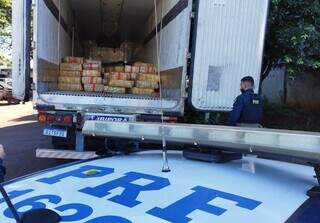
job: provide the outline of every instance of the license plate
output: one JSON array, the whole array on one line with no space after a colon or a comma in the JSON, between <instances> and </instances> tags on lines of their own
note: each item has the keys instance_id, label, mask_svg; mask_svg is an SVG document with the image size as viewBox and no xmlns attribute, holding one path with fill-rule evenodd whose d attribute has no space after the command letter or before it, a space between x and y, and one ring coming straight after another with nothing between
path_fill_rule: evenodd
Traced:
<instances>
[{"instance_id":1,"label":"license plate","mask_svg":"<svg viewBox=\"0 0 320 223\"><path fill-rule=\"evenodd\" d=\"M45 127L43 131L43 135L57 137L63 138L67 138L67 132L66 128L62 128L50 127Z\"/></svg>"},{"instance_id":2,"label":"license plate","mask_svg":"<svg viewBox=\"0 0 320 223\"><path fill-rule=\"evenodd\" d=\"M136 116L132 115L117 115L99 114L87 114L85 119L91 121L98 121L115 122L132 122L136 121Z\"/></svg>"}]
</instances>

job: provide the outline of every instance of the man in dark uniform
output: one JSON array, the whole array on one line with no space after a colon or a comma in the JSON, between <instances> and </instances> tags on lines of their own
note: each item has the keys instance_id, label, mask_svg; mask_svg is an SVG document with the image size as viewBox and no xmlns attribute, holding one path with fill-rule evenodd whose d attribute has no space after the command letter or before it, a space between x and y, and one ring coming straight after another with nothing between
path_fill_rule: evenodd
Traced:
<instances>
[{"instance_id":1,"label":"man in dark uniform","mask_svg":"<svg viewBox=\"0 0 320 223\"><path fill-rule=\"evenodd\" d=\"M263 112L263 107L262 98L258 95L254 93L254 80L251 76L247 76L241 80L240 89L242 94L237 97L234 103L233 108L231 112L229 117L228 124L230 126L257 127L261 127L262 116Z\"/></svg>"}]
</instances>

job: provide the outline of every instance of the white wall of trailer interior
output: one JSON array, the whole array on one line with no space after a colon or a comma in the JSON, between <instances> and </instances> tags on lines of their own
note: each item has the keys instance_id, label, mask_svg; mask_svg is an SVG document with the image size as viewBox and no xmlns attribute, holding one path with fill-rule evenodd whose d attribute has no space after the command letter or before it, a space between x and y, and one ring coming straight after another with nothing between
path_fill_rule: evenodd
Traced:
<instances>
[{"instance_id":1,"label":"white wall of trailer interior","mask_svg":"<svg viewBox=\"0 0 320 223\"><path fill-rule=\"evenodd\" d=\"M65 30L59 23L52 13L47 7L44 0L38 0L37 17L37 54L38 58L43 59L49 62L57 65L61 62L61 58L71 54L71 38ZM59 10L60 7L61 16L67 21L68 6L67 1L60 0L55 0L54 3Z\"/></svg>"},{"instance_id":2,"label":"white wall of trailer interior","mask_svg":"<svg viewBox=\"0 0 320 223\"><path fill-rule=\"evenodd\" d=\"M192 8L193 0L184 0L188 4L187 8L182 11L177 17L166 26L158 30L159 47L160 55L160 65L161 71L168 70L180 67L184 67L183 68L184 78L187 73L187 56L189 49L190 32L190 28L191 24L190 19ZM151 63L157 63L156 36L150 40L138 55L138 59L143 59ZM174 6L183 1L177 0L161 0L157 2L157 21L159 25L161 22L161 17L165 17ZM151 33L155 27L155 12L152 12L147 22L145 33ZM183 86L185 86L185 78L183 79Z\"/></svg>"},{"instance_id":3,"label":"white wall of trailer interior","mask_svg":"<svg viewBox=\"0 0 320 223\"><path fill-rule=\"evenodd\" d=\"M192 87L192 103L195 108L201 110L209 110L224 111L232 109L232 104L239 91L239 83L243 76L253 76L256 82L256 92L259 88L259 85L264 45L264 41L268 10L269 0L200 0L199 5L196 28L196 37L194 59L194 65Z\"/></svg>"}]
</instances>

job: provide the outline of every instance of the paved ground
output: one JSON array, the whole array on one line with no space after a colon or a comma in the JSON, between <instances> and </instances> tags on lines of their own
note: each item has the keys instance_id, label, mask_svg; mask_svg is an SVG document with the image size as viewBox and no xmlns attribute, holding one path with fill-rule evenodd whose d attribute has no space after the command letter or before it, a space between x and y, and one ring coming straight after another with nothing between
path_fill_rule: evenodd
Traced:
<instances>
[{"instance_id":1,"label":"paved ground","mask_svg":"<svg viewBox=\"0 0 320 223\"><path fill-rule=\"evenodd\" d=\"M21 104L17 105L8 105L4 102L0 102L0 144L3 144L6 150L7 154L4 164L7 168L6 180L8 180L31 173L68 162L63 160L41 159L37 159L35 156L35 152L36 148L50 148L51 146L49 139L42 135L42 126L37 123L37 118L36 111L33 110L32 103Z\"/></svg>"}]
</instances>

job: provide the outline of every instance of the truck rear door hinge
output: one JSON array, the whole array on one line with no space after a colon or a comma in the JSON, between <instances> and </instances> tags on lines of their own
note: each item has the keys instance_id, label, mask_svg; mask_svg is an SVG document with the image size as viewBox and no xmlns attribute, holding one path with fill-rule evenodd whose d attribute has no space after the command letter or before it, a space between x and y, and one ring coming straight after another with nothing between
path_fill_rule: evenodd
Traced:
<instances>
[{"instance_id":1,"label":"truck rear door hinge","mask_svg":"<svg viewBox=\"0 0 320 223\"><path fill-rule=\"evenodd\" d=\"M37 42L33 41L31 43L31 49L34 50L36 49L36 43Z\"/></svg>"},{"instance_id":2,"label":"truck rear door hinge","mask_svg":"<svg viewBox=\"0 0 320 223\"><path fill-rule=\"evenodd\" d=\"M192 53L190 52L189 52L186 54L186 58L189 59L193 58L192 57Z\"/></svg>"},{"instance_id":3,"label":"truck rear door hinge","mask_svg":"<svg viewBox=\"0 0 320 223\"><path fill-rule=\"evenodd\" d=\"M195 17L195 12L191 12L190 15L190 19L194 19Z\"/></svg>"}]
</instances>

